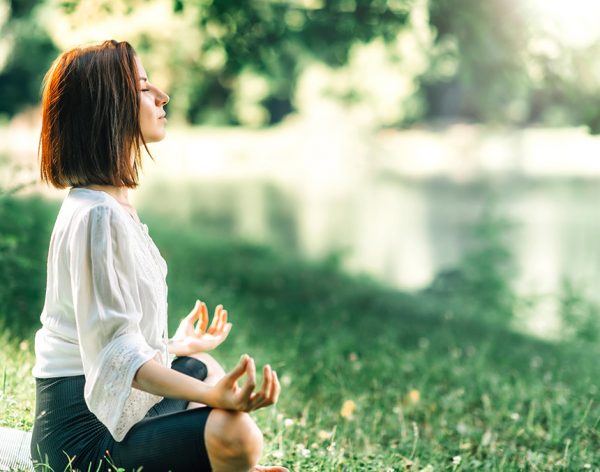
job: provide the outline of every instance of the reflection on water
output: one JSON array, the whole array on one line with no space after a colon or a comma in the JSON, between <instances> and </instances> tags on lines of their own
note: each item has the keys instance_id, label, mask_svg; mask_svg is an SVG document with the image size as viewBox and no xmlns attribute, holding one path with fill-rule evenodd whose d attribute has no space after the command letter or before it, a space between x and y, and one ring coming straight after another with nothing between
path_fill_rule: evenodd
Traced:
<instances>
[{"instance_id":1,"label":"reflection on water","mask_svg":"<svg viewBox=\"0 0 600 472\"><path fill-rule=\"evenodd\" d=\"M297 251L309 257L321 257L339 249L348 253L343 263L348 270L367 272L386 282L405 289L416 289L428 285L439 270L456 265L469 247L473 228L480 218L484 203L491 193L495 196L498 208L517 223L511 240L519 274L515 282L520 293L541 295L542 299L527 324L533 331L550 335L556 328L556 298L564 276L586 285L600 279L600 219L596 208L600 198L600 182L577 181L542 184L524 180L461 184L448 181L405 182L380 176L364 184L360 191L346 199L303 200L288 189L263 181L213 182L200 179L184 181L164 188L165 184L148 182L139 192L140 206L168 216L173 221L192 223L202 232L232 235ZM597 293L588 295L600 300Z\"/></svg>"},{"instance_id":2,"label":"reflection on water","mask_svg":"<svg viewBox=\"0 0 600 472\"><path fill-rule=\"evenodd\" d=\"M201 232L233 235L263 243L277 245L316 259L341 250L345 267L351 271L363 271L405 290L426 287L438 271L456 265L470 246L473 226L478 222L485 200L492 194L500 211L518 223L510 238L518 269L515 285L521 293L542 295L542 301L527 322L530 329L549 336L557 329L556 300L564 277L590 288L600 279L600 220L597 209L600 198L600 158L600 141L577 130L526 130L519 132L486 132L477 127L457 126L441 132L419 130L399 132L366 133L342 124L336 127L300 123L255 133L245 130L183 130L172 132L168 140L153 147L156 162L147 161L142 186L131 195L142 212L150 209L172 222L191 223ZM17 150L4 148L12 135L0 128L0 151L35 161L35 138L28 149L21 141ZM587 295L600 301L599 291L589 291ZM64 193L43 191L60 198Z\"/></svg>"},{"instance_id":3,"label":"reflection on water","mask_svg":"<svg viewBox=\"0 0 600 472\"><path fill-rule=\"evenodd\" d=\"M278 246L293 251L300 251L296 223L297 208L289 195L271 183L262 181L220 182L183 178L176 182L153 181L144 183L136 192L136 205L142 214L146 212L158 217L168 225L190 225L197 229L199 235L212 237L224 235L243 238L251 241Z\"/></svg>"}]
</instances>

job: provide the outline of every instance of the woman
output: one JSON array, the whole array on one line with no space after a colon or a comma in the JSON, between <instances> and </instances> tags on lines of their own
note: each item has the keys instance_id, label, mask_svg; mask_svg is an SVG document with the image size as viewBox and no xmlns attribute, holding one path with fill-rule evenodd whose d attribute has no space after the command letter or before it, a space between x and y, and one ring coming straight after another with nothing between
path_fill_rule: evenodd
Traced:
<instances>
[{"instance_id":1,"label":"woman","mask_svg":"<svg viewBox=\"0 0 600 472\"><path fill-rule=\"evenodd\" d=\"M127 42L107 41L101 44L67 51L56 60L45 78L40 155L42 180L58 188L71 187L61 206L51 237L48 259L46 298L35 343L36 410L31 451L34 462L60 472L69 464L73 469L106 470L114 466L129 470L143 467L143 471L216 471L287 470L279 467L265 468L256 465L262 449L262 434L247 413L276 403L281 389L276 374L268 365L263 368L263 384L256 390L255 364L246 354L229 374L206 352L223 342L231 329L225 308L217 306L210 328L206 304L199 302L181 323L172 341L167 338L167 266L128 199L128 189L137 187L142 145L164 139L166 118L164 107L170 98L149 81L139 58ZM246 375L241 387L236 381Z\"/></svg>"}]
</instances>

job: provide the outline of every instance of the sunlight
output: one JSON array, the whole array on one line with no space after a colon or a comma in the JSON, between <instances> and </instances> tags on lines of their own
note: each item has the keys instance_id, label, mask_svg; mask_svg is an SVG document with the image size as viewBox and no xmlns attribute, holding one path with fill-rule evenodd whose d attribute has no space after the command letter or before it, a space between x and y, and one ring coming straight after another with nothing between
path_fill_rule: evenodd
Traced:
<instances>
[{"instance_id":1,"label":"sunlight","mask_svg":"<svg viewBox=\"0 0 600 472\"><path fill-rule=\"evenodd\" d=\"M600 18L600 3L596 0L530 0L535 14L540 15L539 19L546 30L566 45L576 47L587 47L600 38L600 32L598 25Z\"/></svg>"}]
</instances>

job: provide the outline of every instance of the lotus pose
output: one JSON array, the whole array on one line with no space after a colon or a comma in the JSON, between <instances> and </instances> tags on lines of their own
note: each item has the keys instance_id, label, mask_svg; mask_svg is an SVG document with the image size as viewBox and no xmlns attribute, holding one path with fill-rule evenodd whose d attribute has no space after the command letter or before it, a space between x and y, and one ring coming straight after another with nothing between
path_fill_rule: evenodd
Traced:
<instances>
[{"instance_id":1,"label":"lotus pose","mask_svg":"<svg viewBox=\"0 0 600 472\"><path fill-rule=\"evenodd\" d=\"M138 171L141 167L141 148L164 137L168 96L150 82L139 57L127 42L106 41L102 44L73 49L60 55L46 75L43 94L40 151L41 180L58 188L69 188L56 219L49 246L46 295L35 343L36 406L31 451L33 462L60 472L69 466L82 470L106 470L122 466L126 471L143 467L143 471L214 471L287 470L281 467L257 467L262 448L262 434L248 413L276 403L281 390L277 374L268 364L263 369L263 383L257 387L254 360L244 354L235 368L227 374L207 352L224 342L231 328L225 307L217 305L210 327L207 305L199 301L181 323L173 339L167 339L167 265L128 198L128 189L138 186Z\"/></svg>"}]
</instances>

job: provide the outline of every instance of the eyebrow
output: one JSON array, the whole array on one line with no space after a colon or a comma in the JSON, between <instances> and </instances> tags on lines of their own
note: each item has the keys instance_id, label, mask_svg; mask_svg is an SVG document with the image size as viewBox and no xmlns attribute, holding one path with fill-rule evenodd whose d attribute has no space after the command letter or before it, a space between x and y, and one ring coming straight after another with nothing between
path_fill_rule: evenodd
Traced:
<instances>
[{"instance_id":1,"label":"eyebrow","mask_svg":"<svg viewBox=\"0 0 600 472\"><path fill-rule=\"evenodd\" d=\"M148 79L145 77L140 77L139 80L143 81L147 81Z\"/></svg>"}]
</instances>

